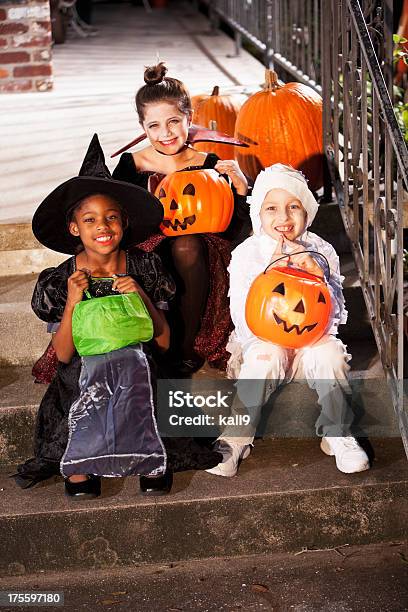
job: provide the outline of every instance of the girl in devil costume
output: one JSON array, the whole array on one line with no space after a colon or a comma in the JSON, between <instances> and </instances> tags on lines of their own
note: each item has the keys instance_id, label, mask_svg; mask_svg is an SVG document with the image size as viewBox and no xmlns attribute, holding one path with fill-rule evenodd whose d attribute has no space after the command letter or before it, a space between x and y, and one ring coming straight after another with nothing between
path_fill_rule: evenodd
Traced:
<instances>
[{"instance_id":1,"label":"girl in devil costume","mask_svg":"<svg viewBox=\"0 0 408 612\"><path fill-rule=\"evenodd\" d=\"M136 93L136 106L140 123L150 142L150 146L135 153L123 153L112 177L147 188L153 192L164 175L180 170L214 169L229 178L234 194L234 214L227 230L221 234L196 234L170 238L157 234L138 246L141 250L158 252L175 279L177 286L177 291L171 323L174 330L173 356L180 374L191 374L207 359L210 365L224 367L228 357L224 347L232 328L228 305L228 277L227 268L230 259L231 243L237 244L249 234L250 225L246 197L249 183L234 160L221 160L213 153L208 154L196 151L187 142L192 116L191 99L182 82L165 76L167 71L164 63L155 66L147 68L144 74L145 85Z\"/></svg>"},{"instance_id":2,"label":"girl in devil costume","mask_svg":"<svg viewBox=\"0 0 408 612\"><path fill-rule=\"evenodd\" d=\"M230 267L230 310L235 329L226 348L230 351L229 376L238 379L236 402L233 407L234 413L241 411L252 419L247 428L226 428L215 445L224 455L224 461L207 472L228 477L235 476L240 461L249 455L261 409L277 386L294 378L305 378L310 387L317 391L321 412L316 424L316 434L322 438L321 448L326 454L335 456L337 468L346 473L358 472L369 468L368 456L350 433L352 414L349 400L351 391L347 379L350 356L340 339L336 338L338 325L347 321L338 257L333 247L317 235L307 230L317 213L318 205L302 173L281 164L275 164L260 173L255 182L252 195L249 199L253 234L233 251ZM323 336L314 344L298 349L291 349L259 339L248 327L245 314L247 294L255 278L270 266L288 265L288 261L295 266L321 278L326 277L332 305L330 317ZM284 282L276 286L277 298L285 294ZM305 312L302 300L296 312ZM325 258L310 254L304 251L321 253Z\"/></svg>"}]
</instances>

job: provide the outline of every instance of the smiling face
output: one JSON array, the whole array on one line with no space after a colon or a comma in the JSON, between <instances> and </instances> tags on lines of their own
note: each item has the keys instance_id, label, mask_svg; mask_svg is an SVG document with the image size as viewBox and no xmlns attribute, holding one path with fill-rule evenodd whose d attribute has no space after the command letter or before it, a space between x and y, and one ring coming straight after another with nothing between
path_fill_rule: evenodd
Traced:
<instances>
[{"instance_id":1,"label":"smiling face","mask_svg":"<svg viewBox=\"0 0 408 612\"><path fill-rule=\"evenodd\" d=\"M278 240L283 233L288 240L294 240L304 233L306 228L307 220L307 214L301 202L291 193L283 189L272 189L266 195L261 207L260 216L262 228L266 234L277 240Z\"/></svg>"},{"instance_id":2,"label":"smiling face","mask_svg":"<svg viewBox=\"0 0 408 612\"><path fill-rule=\"evenodd\" d=\"M168 102L146 104L142 126L152 146L159 152L171 155L177 153L186 143L188 136L188 129L191 122L191 113L186 114L180 111L176 105Z\"/></svg>"},{"instance_id":3,"label":"smiling face","mask_svg":"<svg viewBox=\"0 0 408 612\"><path fill-rule=\"evenodd\" d=\"M72 220L69 225L69 229L72 235L78 236L86 249L104 255L111 253L118 249L123 235L122 217L119 205L112 199L108 196L100 194L87 197L76 209Z\"/></svg>"}]
</instances>

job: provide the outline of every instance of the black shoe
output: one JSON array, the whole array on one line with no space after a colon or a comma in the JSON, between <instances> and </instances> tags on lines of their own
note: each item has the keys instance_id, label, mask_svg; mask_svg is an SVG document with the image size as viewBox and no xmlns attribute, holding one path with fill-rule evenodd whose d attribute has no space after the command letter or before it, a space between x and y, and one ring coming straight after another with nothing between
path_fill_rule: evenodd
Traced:
<instances>
[{"instance_id":1,"label":"black shoe","mask_svg":"<svg viewBox=\"0 0 408 612\"><path fill-rule=\"evenodd\" d=\"M87 481L77 482L72 482L68 480L70 479L65 479L65 495L72 498L81 500L82 499L90 499L95 498L100 496L101 492L101 480L99 476L89 475Z\"/></svg>"},{"instance_id":2,"label":"black shoe","mask_svg":"<svg viewBox=\"0 0 408 612\"><path fill-rule=\"evenodd\" d=\"M173 480L173 476L172 472L166 472L163 476L153 477L139 476L140 486L140 490L143 495L148 495L155 496L164 495L170 492L172 486Z\"/></svg>"}]
</instances>

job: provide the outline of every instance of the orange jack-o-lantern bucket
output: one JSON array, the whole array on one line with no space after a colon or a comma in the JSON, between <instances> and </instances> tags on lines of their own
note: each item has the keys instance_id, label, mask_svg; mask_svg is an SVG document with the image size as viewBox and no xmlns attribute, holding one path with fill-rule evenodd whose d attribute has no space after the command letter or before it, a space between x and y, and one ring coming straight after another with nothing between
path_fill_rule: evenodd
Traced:
<instances>
[{"instance_id":1,"label":"orange jack-o-lantern bucket","mask_svg":"<svg viewBox=\"0 0 408 612\"><path fill-rule=\"evenodd\" d=\"M296 349L313 344L323 336L328 324L331 312L331 300L329 291L323 279L298 268L285 266L266 269L263 273L256 277L248 293L245 312L247 324L252 333L261 339L287 348Z\"/></svg>"},{"instance_id":2,"label":"orange jack-o-lantern bucket","mask_svg":"<svg viewBox=\"0 0 408 612\"><path fill-rule=\"evenodd\" d=\"M214 170L210 169L203 170L178 171L168 175L161 181L155 192L164 208L164 217L160 228L165 236L179 236L187 234L224 232L228 227L233 213L234 204L233 193L227 181Z\"/></svg>"}]
</instances>

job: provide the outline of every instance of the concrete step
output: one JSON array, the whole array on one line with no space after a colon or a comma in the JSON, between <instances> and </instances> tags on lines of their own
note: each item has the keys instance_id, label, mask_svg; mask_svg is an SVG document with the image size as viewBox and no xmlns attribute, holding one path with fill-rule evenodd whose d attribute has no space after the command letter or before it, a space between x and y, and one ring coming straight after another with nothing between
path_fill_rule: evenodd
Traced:
<instances>
[{"instance_id":1,"label":"concrete step","mask_svg":"<svg viewBox=\"0 0 408 612\"><path fill-rule=\"evenodd\" d=\"M6 465L24 460L32 455L32 439L37 409L46 388L43 384L34 384L30 367L3 367L0 372L0 465ZM353 404L356 424L362 436L398 438L399 434L390 394L386 384L375 344L361 341L348 344L348 350L353 356L351 363L351 383L354 394ZM279 389L265 409L258 430L259 435L266 437L313 437L315 431L314 424L319 413L315 392L309 388L305 382L294 382ZM213 392L227 383L224 373L205 366L193 378L193 392L200 393Z\"/></svg>"},{"instance_id":2,"label":"concrete step","mask_svg":"<svg viewBox=\"0 0 408 612\"><path fill-rule=\"evenodd\" d=\"M253 553L266 554L300 550L304 548L328 548L351 544L368 544L405 538L408 518L408 465L400 440L371 440L375 455L372 470L350 475L343 474L336 469L334 460L320 452L318 440L281 439L256 442L253 454L243 462L238 477L227 479L200 472L177 473L170 495L154 498L139 496L137 478L102 480L103 495L100 499L74 502L63 495L63 483L61 477L30 490L20 490L8 476L12 468L0 476L0 539L1 545L0 576L14 576L41 572L138 566L142 563L168 563L212 557L236 557Z\"/></svg>"},{"instance_id":3,"label":"concrete step","mask_svg":"<svg viewBox=\"0 0 408 612\"><path fill-rule=\"evenodd\" d=\"M0 278L3 277L32 274L41 272L44 268L57 265L67 258L66 256L49 250L43 247L35 238L31 229L31 222L22 222L0 223L0 233L1 255L0 262ZM5 279L1 279L3 284Z\"/></svg>"},{"instance_id":4,"label":"concrete step","mask_svg":"<svg viewBox=\"0 0 408 612\"><path fill-rule=\"evenodd\" d=\"M35 384L29 367L12 368L8 367L0 369L0 424L0 464L10 464L32 455L32 441L34 429L35 419L39 404L46 390L46 386L41 384Z\"/></svg>"},{"instance_id":5,"label":"concrete step","mask_svg":"<svg viewBox=\"0 0 408 612\"><path fill-rule=\"evenodd\" d=\"M312 224L310 229L333 245L339 255L350 252L351 251L349 239L346 234L339 207L336 201L331 203L324 203L320 204L317 214Z\"/></svg>"},{"instance_id":6,"label":"concrete step","mask_svg":"<svg viewBox=\"0 0 408 612\"><path fill-rule=\"evenodd\" d=\"M342 612L382 612L386 611L401 612L408 609L408 583L406 579L408 552L408 543L398 541L363 546L349 545L328 550L299 550L294 553L254 554L243 557L195 560L134 566L130 568L113 567L72 572L48 572L0 579L0 590L16 592L28 591L45 592L64 592L64 607L69 611L106 609L120 611L154 612L187 611L195 612L247 610L313 612L319 611Z\"/></svg>"},{"instance_id":7,"label":"concrete step","mask_svg":"<svg viewBox=\"0 0 408 612\"><path fill-rule=\"evenodd\" d=\"M21 222L0 223L0 240L2 256L0 262L0 277L13 275L38 273L46 267L57 265L64 260L66 256L46 249L35 239L31 229L31 222ZM337 204L325 204L320 206L318 214L312 226L312 230L331 242L339 254L350 252L349 242L346 236L339 209Z\"/></svg>"},{"instance_id":8,"label":"concrete step","mask_svg":"<svg viewBox=\"0 0 408 612\"><path fill-rule=\"evenodd\" d=\"M9 276L2 279L0 291L0 329L3 339L0 363L3 366L20 364L29 365L34 363L44 351L50 340L50 336L46 331L46 324L38 319L34 314L31 308L31 298L37 278L37 274L21 275Z\"/></svg>"}]
</instances>

